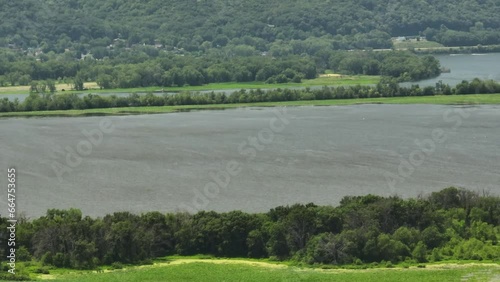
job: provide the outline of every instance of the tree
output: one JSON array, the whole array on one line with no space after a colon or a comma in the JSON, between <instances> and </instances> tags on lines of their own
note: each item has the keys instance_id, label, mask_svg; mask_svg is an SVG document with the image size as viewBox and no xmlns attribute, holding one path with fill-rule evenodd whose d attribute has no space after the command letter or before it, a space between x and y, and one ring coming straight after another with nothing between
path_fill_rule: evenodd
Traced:
<instances>
[{"instance_id":1,"label":"tree","mask_svg":"<svg viewBox=\"0 0 500 282\"><path fill-rule=\"evenodd\" d=\"M377 247L379 251L379 255L381 260L397 262L398 261L403 261L405 257L410 256L410 249L404 244L401 241L395 240L389 235L385 234L380 234L377 239Z\"/></svg>"},{"instance_id":2,"label":"tree","mask_svg":"<svg viewBox=\"0 0 500 282\"><path fill-rule=\"evenodd\" d=\"M182 74L186 83L192 86L198 86L203 84L205 79L204 78L202 74L197 70L192 67L186 67L182 69Z\"/></svg>"},{"instance_id":3,"label":"tree","mask_svg":"<svg viewBox=\"0 0 500 282\"><path fill-rule=\"evenodd\" d=\"M308 242L306 254L306 260L311 264L315 263L336 264L346 264L352 262L352 258L351 251L352 246L350 242L349 242L339 235L335 235L331 233L322 233L314 237Z\"/></svg>"},{"instance_id":4,"label":"tree","mask_svg":"<svg viewBox=\"0 0 500 282\"><path fill-rule=\"evenodd\" d=\"M420 235L418 230L413 228L408 228L403 226L398 229L394 232L393 237L394 239L399 241L406 245L408 248L413 249L417 246L416 245L419 241Z\"/></svg>"},{"instance_id":5,"label":"tree","mask_svg":"<svg viewBox=\"0 0 500 282\"><path fill-rule=\"evenodd\" d=\"M20 261L24 262L28 262L32 260L32 257L29 251L26 247L27 246L22 246L16 251L17 259Z\"/></svg>"},{"instance_id":6,"label":"tree","mask_svg":"<svg viewBox=\"0 0 500 282\"><path fill-rule=\"evenodd\" d=\"M442 243L446 240L445 236L442 234L436 226L429 226L429 227L423 230L421 234L422 240L426 245L429 249L434 249L432 248L440 247Z\"/></svg>"},{"instance_id":7,"label":"tree","mask_svg":"<svg viewBox=\"0 0 500 282\"><path fill-rule=\"evenodd\" d=\"M17 72L12 72L14 73L8 73L7 76L8 79L11 85L11 86L15 86L18 82L21 76L21 73Z\"/></svg>"},{"instance_id":8,"label":"tree","mask_svg":"<svg viewBox=\"0 0 500 282\"><path fill-rule=\"evenodd\" d=\"M472 238L475 238L483 242L490 241L494 244L496 244L498 240L496 232L495 227L484 222L478 221L474 221L471 225L469 231L470 229L470 234Z\"/></svg>"},{"instance_id":9,"label":"tree","mask_svg":"<svg viewBox=\"0 0 500 282\"><path fill-rule=\"evenodd\" d=\"M263 258L267 256L268 256L268 254L266 248L266 243L269 238L267 238L266 234L260 230L253 230L249 232L246 243L247 243L248 253L248 257L255 258Z\"/></svg>"},{"instance_id":10,"label":"tree","mask_svg":"<svg viewBox=\"0 0 500 282\"><path fill-rule=\"evenodd\" d=\"M315 230L314 220L315 214L313 209L303 205L295 205L290 208L290 211L286 217L283 222L286 229L287 239L290 250L294 252L303 249L310 237L314 234Z\"/></svg>"},{"instance_id":11,"label":"tree","mask_svg":"<svg viewBox=\"0 0 500 282\"><path fill-rule=\"evenodd\" d=\"M71 264L73 268L80 269L91 269L95 268L98 263L96 256L95 258L96 248L94 242L88 242L84 240L79 240L75 242L73 249L71 253Z\"/></svg>"},{"instance_id":12,"label":"tree","mask_svg":"<svg viewBox=\"0 0 500 282\"><path fill-rule=\"evenodd\" d=\"M145 233L149 233L149 237L151 241L151 249L152 253L151 256L156 257L160 257L165 256L174 252L174 232L173 227L168 224L165 215L158 212L149 212L141 216L141 222Z\"/></svg>"},{"instance_id":13,"label":"tree","mask_svg":"<svg viewBox=\"0 0 500 282\"><path fill-rule=\"evenodd\" d=\"M286 258L290 255L290 251L285 233L285 229L283 225L279 223L277 223L270 226L268 231L269 235L269 239L266 245L268 251L267 251L270 256L274 256L282 260Z\"/></svg>"},{"instance_id":14,"label":"tree","mask_svg":"<svg viewBox=\"0 0 500 282\"><path fill-rule=\"evenodd\" d=\"M421 242L418 242L415 248L412 253L413 258L419 262L425 262L427 261L426 257L427 253L427 248L424 242L420 241Z\"/></svg>"},{"instance_id":15,"label":"tree","mask_svg":"<svg viewBox=\"0 0 500 282\"><path fill-rule=\"evenodd\" d=\"M47 80L46 83L48 90L49 88L50 93L54 93L56 90L56 86L54 81L52 80Z\"/></svg>"},{"instance_id":16,"label":"tree","mask_svg":"<svg viewBox=\"0 0 500 282\"><path fill-rule=\"evenodd\" d=\"M25 75L21 75L18 80L19 85L26 86L30 84L31 80L32 80L30 75L28 74L23 74Z\"/></svg>"},{"instance_id":17,"label":"tree","mask_svg":"<svg viewBox=\"0 0 500 282\"><path fill-rule=\"evenodd\" d=\"M100 74L97 79L96 82L101 89L109 89L114 88L114 85L112 76L107 74Z\"/></svg>"},{"instance_id":18,"label":"tree","mask_svg":"<svg viewBox=\"0 0 500 282\"><path fill-rule=\"evenodd\" d=\"M77 75L74 79L73 82L73 89L79 91L85 90L84 89L84 80L82 76Z\"/></svg>"}]
</instances>

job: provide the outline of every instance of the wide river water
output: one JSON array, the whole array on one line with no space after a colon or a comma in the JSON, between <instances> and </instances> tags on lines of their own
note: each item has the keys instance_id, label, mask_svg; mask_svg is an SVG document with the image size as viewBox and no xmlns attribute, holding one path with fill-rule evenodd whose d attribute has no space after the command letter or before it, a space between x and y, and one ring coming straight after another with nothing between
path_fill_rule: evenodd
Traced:
<instances>
[{"instance_id":1,"label":"wide river water","mask_svg":"<svg viewBox=\"0 0 500 282\"><path fill-rule=\"evenodd\" d=\"M252 212L264 212L279 205L313 202L320 205L337 204L345 195L364 195L368 193L387 196L396 194L405 197L425 194L451 186L464 187L475 190L489 190L500 195L500 106L461 107L434 105L358 105L327 107L289 107L284 109L256 108L117 117L35 118L0 118L0 180L6 184L7 167L16 166L18 183L17 196L18 210L28 216L41 216L50 208L79 208L87 215L98 216L117 211L143 212L148 211L171 212L181 210L195 211L201 209L221 211L240 210ZM104 131L101 139L97 133L91 149L83 132L93 132ZM6 189L1 189L0 202L6 203Z\"/></svg>"}]
</instances>

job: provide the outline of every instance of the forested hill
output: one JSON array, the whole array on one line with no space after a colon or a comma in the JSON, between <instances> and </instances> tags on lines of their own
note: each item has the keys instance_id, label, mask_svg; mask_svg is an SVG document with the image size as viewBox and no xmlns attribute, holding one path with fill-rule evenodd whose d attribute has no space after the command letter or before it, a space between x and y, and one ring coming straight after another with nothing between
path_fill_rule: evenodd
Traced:
<instances>
[{"instance_id":1,"label":"forested hill","mask_svg":"<svg viewBox=\"0 0 500 282\"><path fill-rule=\"evenodd\" d=\"M391 46L390 37L421 34L446 45L500 44L500 0L494 0L333 0L124 0L0 0L0 47L10 44L25 48L38 46L60 52L62 48L76 47L72 44L88 44L92 46L107 46L116 38L124 39L125 44L145 43L149 44L160 43L164 45L194 51L231 44L253 46L258 50L265 51L272 47L270 43L288 42L292 40L303 41L321 38L338 49L363 48L386 48Z\"/></svg>"}]
</instances>

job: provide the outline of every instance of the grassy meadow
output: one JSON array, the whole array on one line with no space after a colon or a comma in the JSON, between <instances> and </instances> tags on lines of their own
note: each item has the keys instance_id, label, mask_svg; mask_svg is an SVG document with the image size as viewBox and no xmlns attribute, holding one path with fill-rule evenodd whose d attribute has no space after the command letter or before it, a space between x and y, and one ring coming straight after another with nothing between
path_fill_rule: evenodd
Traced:
<instances>
[{"instance_id":1,"label":"grassy meadow","mask_svg":"<svg viewBox=\"0 0 500 282\"><path fill-rule=\"evenodd\" d=\"M397 282L426 281L432 282L453 281L495 281L500 278L500 265L491 263L480 264L476 263L466 264L430 264L418 266L398 266L391 268L343 269L330 269L326 267L311 268L270 262L262 260L215 259L179 258L173 258L165 262L158 261L152 265L136 266L126 266L122 269L112 270L105 269L101 272L93 271L80 271L59 269L51 270L49 274L43 274L32 276L37 280L44 280L58 282L129 282L142 281L147 282L170 281L267 281L271 282L280 281L375 281L386 282L393 281Z\"/></svg>"},{"instance_id":2,"label":"grassy meadow","mask_svg":"<svg viewBox=\"0 0 500 282\"><path fill-rule=\"evenodd\" d=\"M3 94L29 94L29 92L30 86L3 86L5 87L0 87L0 95ZM71 84L63 83L56 83L56 88L59 93L74 92L78 92L76 91L72 91L72 86ZM99 89L98 85L94 82L86 82L85 84L84 82L84 87L88 89Z\"/></svg>"}]
</instances>

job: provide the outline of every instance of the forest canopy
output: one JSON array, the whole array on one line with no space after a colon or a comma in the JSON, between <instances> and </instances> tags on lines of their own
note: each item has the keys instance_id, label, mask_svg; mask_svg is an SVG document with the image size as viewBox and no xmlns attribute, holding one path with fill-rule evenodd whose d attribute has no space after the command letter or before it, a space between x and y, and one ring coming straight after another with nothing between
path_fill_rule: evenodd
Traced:
<instances>
[{"instance_id":1,"label":"forest canopy","mask_svg":"<svg viewBox=\"0 0 500 282\"><path fill-rule=\"evenodd\" d=\"M289 0L255 1L233 0L150 0L146 1L116 0L87 1L83 0L22 0L16 1L0 0L0 46L11 44L25 48L41 46L45 50L63 52L67 48L93 48L109 46L116 39L121 39L126 45L139 44L157 44L194 51L225 46L229 44L250 46L260 51L267 51L283 43L292 46L298 44L327 44L334 49L375 48L391 48L391 37L414 35L424 35L446 45L500 44L500 2L493 0L446 0L440 1L382 0L313 0L309 1Z\"/></svg>"},{"instance_id":2,"label":"forest canopy","mask_svg":"<svg viewBox=\"0 0 500 282\"><path fill-rule=\"evenodd\" d=\"M75 90L83 90L84 82L97 82L103 89L195 85L222 82L245 82L290 83L313 78L327 70L342 74L357 75L361 74L393 77L401 81L417 81L439 75L440 67L436 60L407 53L379 52L397 54L373 54L372 49L392 49L397 37L436 41L446 46L478 46L500 43L500 4L494 0L460 1L456 0L434 1L325 0L297 1L188 0L146 1L116 0L91 1L77 0L28 0L12 1L0 0L0 86L33 85L45 80L73 84Z\"/></svg>"}]
</instances>

